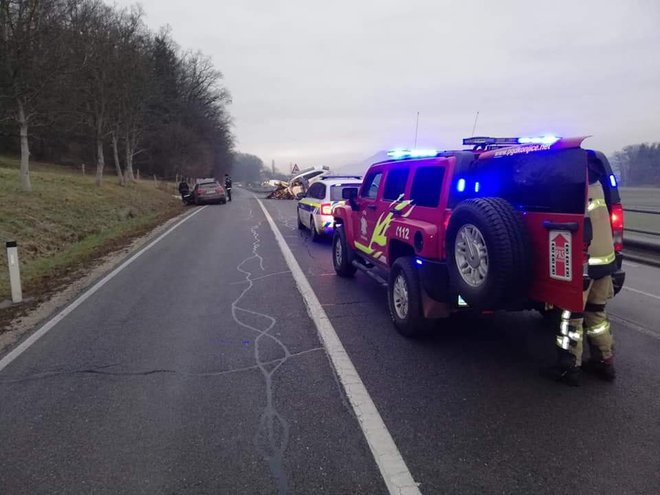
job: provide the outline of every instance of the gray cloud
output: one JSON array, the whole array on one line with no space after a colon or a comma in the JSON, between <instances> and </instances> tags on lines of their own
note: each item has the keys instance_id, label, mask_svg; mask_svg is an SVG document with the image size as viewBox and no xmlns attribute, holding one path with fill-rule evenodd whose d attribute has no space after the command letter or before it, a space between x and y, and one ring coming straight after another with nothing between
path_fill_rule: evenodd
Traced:
<instances>
[{"instance_id":1,"label":"gray cloud","mask_svg":"<svg viewBox=\"0 0 660 495\"><path fill-rule=\"evenodd\" d=\"M213 57L233 95L232 111L239 150L257 154L269 163L272 158L283 168L290 162L339 165L364 158L381 149L412 144L416 111L421 112L419 144L444 148L457 147L470 132L476 110L480 112L478 134L513 135L554 132L560 135L594 135L587 145L609 152L631 143L660 140L660 30L660 3L654 0L638 1L580 0L544 2L503 0L493 1L388 0L368 1L239 0L182 2L167 0L142 1L151 27L171 24L175 39L185 48L200 49Z\"/></svg>"}]
</instances>

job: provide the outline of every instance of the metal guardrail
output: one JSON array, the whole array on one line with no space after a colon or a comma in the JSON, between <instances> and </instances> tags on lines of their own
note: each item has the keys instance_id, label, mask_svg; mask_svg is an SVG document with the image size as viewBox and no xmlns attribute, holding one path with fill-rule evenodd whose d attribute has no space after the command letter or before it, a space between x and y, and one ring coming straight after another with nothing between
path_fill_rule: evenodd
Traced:
<instances>
[{"instance_id":1,"label":"metal guardrail","mask_svg":"<svg viewBox=\"0 0 660 495\"><path fill-rule=\"evenodd\" d=\"M635 208L624 208L624 213L635 213L655 215L660 215L660 210L651 210ZM641 234L656 237L660 237L660 232L649 231L640 229L629 228L624 226L624 232L629 232Z\"/></svg>"}]
</instances>

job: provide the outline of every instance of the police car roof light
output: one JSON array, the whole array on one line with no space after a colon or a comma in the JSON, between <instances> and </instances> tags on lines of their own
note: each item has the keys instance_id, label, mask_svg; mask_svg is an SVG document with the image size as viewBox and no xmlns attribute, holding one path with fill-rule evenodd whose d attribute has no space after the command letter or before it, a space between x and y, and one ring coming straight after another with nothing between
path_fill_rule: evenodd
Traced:
<instances>
[{"instance_id":1,"label":"police car roof light","mask_svg":"<svg viewBox=\"0 0 660 495\"><path fill-rule=\"evenodd\" d=\"M493 146L497 147L508 146L513 146L521 144L541 144L552 145L561 139L553 135L545 135L547 136L527 137L488 137L484 136L465 138L463 140L463 145L468 146Z\"/></svg>"},{"instance_id":2,"label":"police car roof light","mask_svg":"<svg viewBox=\"0 0 660 495\"><path fill-rule=\"evenodd\" d=\"M413 149L397 148L392 150L388 151L387 155L393 159L423 158L428 157L434 157L438 155L438 151L433 149Z\"/></svg>"},{"instance_id":3,"label":"police car roof light","mask_svg":"<svg viewBox=\"0 0 660 495\"><path fill-rule=\"evenodd\" d=\"M457 183L457 190L458 192L462 192L465 190L466 182L464 178L460 178Z\"/></svg>"}]
</instances>

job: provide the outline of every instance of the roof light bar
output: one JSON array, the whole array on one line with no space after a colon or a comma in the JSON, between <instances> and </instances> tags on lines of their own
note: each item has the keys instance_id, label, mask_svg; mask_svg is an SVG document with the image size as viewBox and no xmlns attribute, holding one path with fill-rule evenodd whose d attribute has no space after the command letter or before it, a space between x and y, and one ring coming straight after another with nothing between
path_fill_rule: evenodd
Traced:
<instances>
[{"instance_id":1,"label":"roof light bar","mask_svg":"<svg viewBox=\"0 0 660 495\"><path fill-rule=\"evenodd\" d=\"M522 137L518 138L518 144L540 144L551 145L556 143L560 138L556 136L552 135L546 135L548 136L528 137Z\"/></svg>"},{"instance_id":2,"label":"roof light bar","mask_svg":"<svg viewBox=\"0 0 660 495\"><path fill-rule=\"evenodd\" d=\"M389 151L387 154L390 158L395 159L418 158L431 157L436 157L439 151L432 149L412 149L399 148Z\"/></svg>"},{"instance_id":3,"label":"roof light bar","mask_svg":"<svg viewBox=\"0 0 660 495\"><path fill-rule=\"evenodd\" d=\"M470 146L499 146L525 144L539 144L552 145L561 139L553 135L545 135L547 136L525 137L485 137L487 136L464 138L463 141L463 145Z\"/></svg>"}]
</instances>

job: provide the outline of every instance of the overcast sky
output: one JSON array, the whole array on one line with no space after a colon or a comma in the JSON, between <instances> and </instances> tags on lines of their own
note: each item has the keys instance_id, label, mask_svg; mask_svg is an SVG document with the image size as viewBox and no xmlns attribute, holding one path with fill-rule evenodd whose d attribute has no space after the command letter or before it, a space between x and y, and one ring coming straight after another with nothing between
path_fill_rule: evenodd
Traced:
<instances>
[{"instance_id":1,"label":"overcast sky","mask_svg":"<svg viewBox=\"0 0 660 495\"><path fill-rule=\"evenodd\" d=\"M267 165L274 159L279 169L288 169L289 163L341 165L366 158L379 150L413 145L416 113L420 111L418 147L460 148L460 139L471 134L476 112L480 111L476 134L501 136L552 133L559 135L594 135L585 145L610 152L630 144L660 139L660 0L557 0L553 1L473 0L194 0L143 0L147 24L154 29L169 23L175 40L185 49L199 49L212 57L234 99L231 107L238 150L259 155Z\"/></svg>"}]
</instances>

